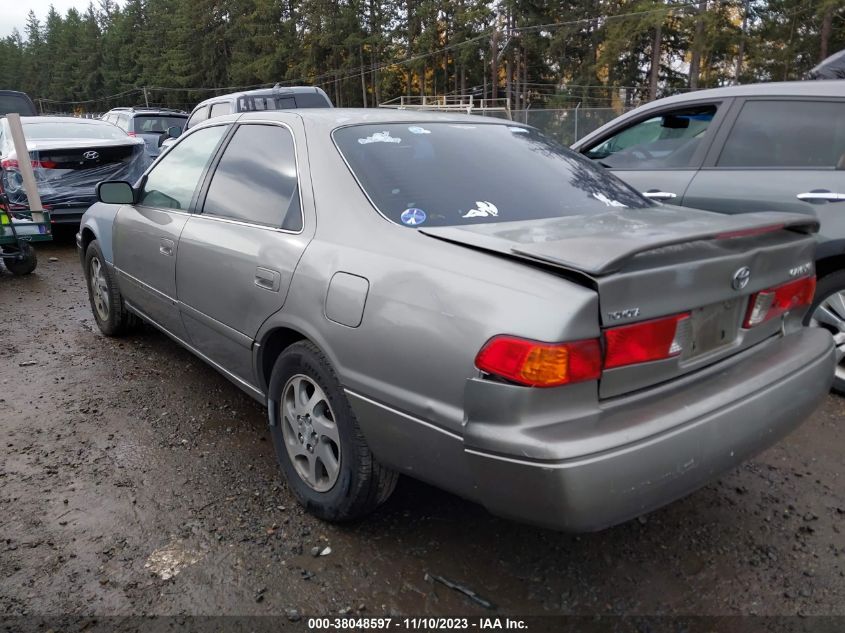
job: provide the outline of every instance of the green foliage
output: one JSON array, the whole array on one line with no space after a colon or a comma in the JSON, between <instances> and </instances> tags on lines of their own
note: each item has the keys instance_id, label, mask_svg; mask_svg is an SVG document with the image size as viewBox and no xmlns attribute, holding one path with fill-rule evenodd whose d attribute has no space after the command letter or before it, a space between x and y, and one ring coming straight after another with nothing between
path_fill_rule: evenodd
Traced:
<instances>
[{"instance_id":1,"label":"green foliage","mask_svg":"<svg viewBox=\"0 0 845 633\"><path fill-rule=\"evenodd\" d=\"M44 17L30 12L24 28L0 40L0 87L24 90L40 101L44 111L103 110L117 105L156 104L189 108L198 100L237 87L282 84L318 84L339 106L372 106L404 94L435 95L490 91L494 58L498 96L509 96L513 108L631 105L648 98L648 83L655 65L658 95L730 83L802 78L826 50L830 54L845 47L845 0L675 0L333 0L99 0L84 11L72 9L62 16L52 6ZM699 64L695 79L689 74Z\"/></svg>"}]
</instances>

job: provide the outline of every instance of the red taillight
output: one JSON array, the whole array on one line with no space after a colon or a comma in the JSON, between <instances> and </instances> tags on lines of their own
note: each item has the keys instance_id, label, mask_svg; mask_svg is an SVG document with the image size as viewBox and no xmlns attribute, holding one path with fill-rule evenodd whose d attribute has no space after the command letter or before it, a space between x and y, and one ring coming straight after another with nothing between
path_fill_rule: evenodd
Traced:
<instances>
[{"instance_id":1,"label":"red taillight","mask_svg":"<svg viewBox=\"0 0 845 633\"><path fill-rule=\"evenodd\" d=\"M50 161L44 161L32 160L31 164L33 168L39 168L52 169L57 167L57 163ZM0 164L3 169L19 169L19 163L17 159L4 159Z\"/></svg>"},{"instance_id":2,"label":"red taillight","mask_svg":"<svg viewBox=\"0 0 845 633\"><path fill-rule=\"evenodd\" d=\"M812 304L815 292L816 278L811 276L799 279L765 290L756 293L750 297L743 328L750 328L777 317L792 309Z\"/></svg>"},{"instance_id":3,"label":"red taillight","mask_svg":"<svg viewBox=\"0 0 845 633\"><path fill-rule=\"evenodd\" d=\"M683 326L690 316L689 312L609 329L604 332L606 346L604 368L609 369L639 363L664 359L679 355L683 350Z\"/></svg>"},{"instance_id":4,"label":"red taillight","mask_svg":"<svg viewBox=\"0 0 845 633\"><path fill-rule=\"evenodd\" d=\"M537 387L549 387L597 379L601 373L601 351L598 339L592 339L566 343L545 343L508 336L496 336L486 343L477 356L475 364L482 371L499 376L520 384Z\"/></svg>"}]
</instances>

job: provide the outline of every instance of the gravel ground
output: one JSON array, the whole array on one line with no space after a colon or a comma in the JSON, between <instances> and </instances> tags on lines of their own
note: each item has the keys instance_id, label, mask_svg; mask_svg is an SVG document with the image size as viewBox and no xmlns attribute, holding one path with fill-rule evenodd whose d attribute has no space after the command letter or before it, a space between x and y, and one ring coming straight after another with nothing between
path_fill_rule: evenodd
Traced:
<instances>
[{"instance_id":1,"label":"gravel ground","mask_svg":"<svg viewBox=\"0 0 845 633\"><path fill-rule=\"evenodd\" d=\"M93 322L73 241L68 235L38 250L41 263L34 275L21 279L0 271L0 432L4 444L0 484L0 615L271 614L484 614L655 614L742 615L845 614L845 429L842 424L845 400L832 396L801 429L754 461L686 499L636 521L597 534L563 535L497 519L480 507L420 483L403 478L391 500L376 515L354 525L332 526L303 513L290 494L276 465L263 409L206 365L151 328L119 341L102 337ZM496 605L493 611L430 579L432 574L460 583Z\"/></svg>"}]
</instances>

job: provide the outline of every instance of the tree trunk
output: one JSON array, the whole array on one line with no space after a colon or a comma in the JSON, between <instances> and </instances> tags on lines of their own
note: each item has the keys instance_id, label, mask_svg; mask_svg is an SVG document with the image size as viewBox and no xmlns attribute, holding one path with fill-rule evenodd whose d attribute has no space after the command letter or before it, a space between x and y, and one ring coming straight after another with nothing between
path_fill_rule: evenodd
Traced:
<instances>
[{"instance_id":1,"label":"tree trunk","mask_svg":"<svg viewBox=\"0 0 845 633\"><path fill-rule=\"evenodd\" d=\"M368 106L366 79L364 69L363 45L359 45L360 72L362 95L363 108L367 108Z\"/></svg>"},{"instance_id":2,"label":"tree trunk","mask_svg":"<svg viewBox=\"0 0 845 633\"><path fill-rule=\"evenodd\" d=\"M698 89L702 51L704 42L704 14L707 9L707 0L701 0L698 5L696 16L694 38L691 54L689 73L689 86L690 90L694 91Z\"/></svg>"},{"instance_id":3,"label":"tree trunk","mask_svg":"<svg viewBox=\"0 0 845 633\"><path fill-rule=\"evenodd\" d=\"M498 66L497 62L498 48L498 14L492 37L490 74L491 80L491 99L496 99L498 96L497 92L498 80Z\"/></svg>"},{"instance_id":4,"label":"tree trunk","mask_svg":"<svg viewBox=\"0 0 845 633\"><path fill-rule=\"evenodd\" d=\"M749 0L744 0L744 8L740 39L735 70L735 83L739 84L744 60L744 55L746 40L746 33L749 9L748 4Z\"/></svg>"},{"instance_id":5,"label":"tree trunk","mask_svg":"<svg viewBox=\"0 0 845 633\"><path fill-rule=\"evenodd\" d=\"M658 83L660 71L661 50L662 42L662 28L659 24L655 29L654 37L652 45L651 64L649 74L649 100L655 100L657 97Z\"/></svg>"},{"instance_id":6,"label":"tree trunk","mask_svg":"<svg viewBox=\"0 0 845 633\"><path fill-rule=\"evenodd\" d=\"M829 55L829 47L832 29L833 13L833 5L829 4L825 10L823 16L822 25L820 35L820 50L819 61L826 59Z\"/></svg>"}]
</instances>

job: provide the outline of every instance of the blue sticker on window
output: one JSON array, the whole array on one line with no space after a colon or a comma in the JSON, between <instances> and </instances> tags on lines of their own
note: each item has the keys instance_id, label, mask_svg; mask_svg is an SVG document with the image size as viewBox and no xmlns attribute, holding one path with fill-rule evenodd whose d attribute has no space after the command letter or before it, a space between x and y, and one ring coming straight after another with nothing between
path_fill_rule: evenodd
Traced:
<instances>
[{"instance_id":1,"label":"blue sticker on window","mask_svg":"<svg viewBox=\"0 0 845 633\"><path fill-rule=\"evenodd\" d=\"M409 208L402 212L400 218L402 223L409 226L415 226L423 224L427 217L425 212L421 209L417 208Z\"/></svg>"}]
</instances>

